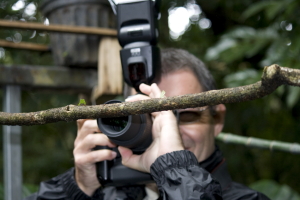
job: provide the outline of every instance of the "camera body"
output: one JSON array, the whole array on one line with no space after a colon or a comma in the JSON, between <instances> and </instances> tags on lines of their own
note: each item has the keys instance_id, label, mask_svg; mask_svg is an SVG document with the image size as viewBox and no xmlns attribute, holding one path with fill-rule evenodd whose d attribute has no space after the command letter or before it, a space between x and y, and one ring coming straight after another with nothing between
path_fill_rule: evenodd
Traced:
<instances>
[{"instance_id":1,"label":"camera body","mask_svg":"<svg viewBox=\"0 0 300 200\"><path fill-rule=\"evenodd\" d=\"M158 23L160 0L123 0L123 3L115 4L113 0L109 0L116 15L118 20L118 40L123 49L120 52L121 61L124 80L128 85L134 87L137 92L140 92L139 87L141 83L151 84L154 78L160 76L160 53L159 49L156 45L158 41ZM152 142L152 121L149 114L131 115L126 117L114 118L101 118L97 119L98 126L101 131L108 136L111 141L118 145L130 148L136 154L141 154L149 147ZM154 182L150 174L141 172L125 167L121 162L121 158L117 149L112 149L117 152L117 157L111 161L103 161L96 164L97 175L98 179L102 186L123 186L145 184L145 183ZM120 101L112 100L105 103L120 103ZM98 146L94 149L99 149L108 148Z\"/></svg>"},{"instance_id":2,"label":"camera body","mask_svg":"<svg viewBox=\"0 0 300 200\"><path fill-rule=\"evenodd\" d=\"M122 186L136 185L140 185L154 182L150 174L141 172L124 166L121 162L121 158L119 153L117 149L112 149L117 152L117 156L114 160L110 161L104 161L96 163L97 176L99 183L100 181L101 186L113 186L117 187ZM97 146L94 150L101 149L106 149L103 147Z\"/></svg>"}]
</instances>

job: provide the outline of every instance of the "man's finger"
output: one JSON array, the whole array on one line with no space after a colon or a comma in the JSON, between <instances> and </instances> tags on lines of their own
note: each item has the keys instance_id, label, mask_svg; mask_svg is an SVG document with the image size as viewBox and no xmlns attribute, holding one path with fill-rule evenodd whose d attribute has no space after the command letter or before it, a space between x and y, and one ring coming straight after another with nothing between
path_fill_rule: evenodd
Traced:
<instances>
[{"instance_id":1,"label":"man's finger","mask_svg":"<svg viewBox=\"0 0 300 200\"><path fill-rule=\"evenodd\" d=\"M151 92L151 87L150 86L143 83L142 84L141 83L139 87L140 91L149 96Z\"/></svg>"},{"instance_id":2,"label":"man's finger","mask_svg":"<svg viewBox=\"0 0 300 200\"><path fill-rule=\"evenodd\" d=\"M141 165L140 158L142 156L133 154L133 153L130 149L120 146L119 145L118 149L122 157L122 164L127 167L140 171L147 172Z\"/></svg>"},{"instance_id":3,"label":"man's finger","mask_svg":"<svg viewBox=\"0 0 300 200\"><path fill-rule=\"evenodd\" d=\"M88 135L79 143L75 146L74 150L74 154L88 153L89 152L96 146L106 146L111 147L111 148L116 146L115 144L110 141L106 135L102 134L91 134L89 135Z\"/></svg>"},{"instance_id":4,"label":"man's finger","mask_svg":"<svg viewBox=\"0 0 300 200\"><path fill-rule=\"evenodd\" d=\"M77 135L74 145L75 143L75 146L81 141L88 135L90 134L97 133L101 132L98 127L96 120L86 119L79 119L81 120L77 120L77 125L78 129L77 131Z\"/></svg>"},{"instance_id":5,"label":"man's finger","mask_svg":"<svg viewBox=\"0 0 300 200\"><path fill-rule=\"evenodd\" d=\"M88 153L83 155L75 156L75 163L79 165L93 164L97 162L100 162L106 160L110 160L114 159L117 155L118 154L114 151L107 149L100 149L102 150L98 150L92 151Z\"/></svg>"},{"instance_id":6,"label":"man's finger","mask_svg":"<svg viewBox=\"0 0 300 200\"><path fill-rule=\"evenodd\" d=\"M151 89L151 94L149 96L152 98L160 98L161 96L161 91L157 85L158 84L154 83L150 85Z\"/></svg>"},{"instance_id":7,"label":"man's finger","mask_svg":"<svg viewBox=\"0 0 300 200\"><path fill-rule=\"evenodd\" d=\"M139 94L137 95L131 96L131 97L124 100L127 102L131 102L135 101L146 100L151 99L149 97L144 95Z\"/></svg>"},{"instance_id":8,"label":"man's finger","mask_svg":"<svg viewBox=\"0 0 300 200\"><path fill-rule=\"evenodd\" d=\"M81 129L85 121L90 120L88 119L78 119L77 122L77 128L80 129Z\"/></svg>"},{"instance_id":9,"label":"man's finger","mask_svg":"<svg viewBox=\"0 0 300 200\"><path fill-rule=\"evenodd\" d=\"M155 83L151 84L151 86L145 84L141 84L139 87L141 92L142 92L147 95L151 98L160 98L161 91L157 85L158 84Z\"/></svg>"}]
</instances>

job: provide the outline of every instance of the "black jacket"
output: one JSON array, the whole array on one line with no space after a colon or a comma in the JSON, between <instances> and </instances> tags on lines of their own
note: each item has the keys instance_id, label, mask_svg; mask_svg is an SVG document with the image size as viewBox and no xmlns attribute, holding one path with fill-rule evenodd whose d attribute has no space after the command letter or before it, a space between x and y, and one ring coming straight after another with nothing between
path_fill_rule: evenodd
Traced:
<instances>
[{"instance_id":1,"label":"black jacket","mask_svg":"<svg viewBox=\"0 0 300 200\"><path fill-rule=\"evenodd\" d=\"M179 151L166 154L158 158L151 167L151 174L158 187L160 195L159 199L168 200L200 200L198 199L208 200L269 200L266 196L258 192L252 190L243 185L233 182L232 181L226 167L226 163L220 151L217 149L208 159L203 162L199 163L193 153L186 151ZM131 186L115 188L111 187L103 189L99 188L92 197L89 197L79 189L74 178L74 168L65 173L40 184L40 188L38 192L26 198L25 200L48 200L52 199L69 200L89 200L132 199L136 200L143 199L145 192L142 186L135 187Z\"/></svg>"}]
</instances>

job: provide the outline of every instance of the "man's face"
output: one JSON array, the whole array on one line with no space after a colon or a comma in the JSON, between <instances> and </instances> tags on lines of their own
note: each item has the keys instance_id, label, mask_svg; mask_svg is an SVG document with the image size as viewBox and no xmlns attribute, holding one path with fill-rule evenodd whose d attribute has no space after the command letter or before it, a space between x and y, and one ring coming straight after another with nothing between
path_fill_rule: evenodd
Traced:
<instances>
[{"instance_id":1,"label":"man's face","mask_svg":"<svg viewBox=\"0 0 300 200\"><path fill-rule=\"evenodd\" d=\"M181 134L185 149L193 152L196 156L199 162L204 160L210 156L213 152L215 148L214 141L214 137L222 130L223 124L223 119L216 119L220 117L213 117L208 109L207 109L200 113L199 114L199 120L191 123L183 124L179 124L179 130ZM179 70L168 74L161 77L161 81L158 85L160 89L165 91L168 97L188 94L199 93L203 91L202 87L199 82L195 76L191 71L187 70ZM223 113L225 113L225 105L217 105L217 111L220 111L219 107L223 108ZM200 109L184 109L184 111L195 111ZM224 114L222 117L224 118Z\"/></svg>"}]
</instances>

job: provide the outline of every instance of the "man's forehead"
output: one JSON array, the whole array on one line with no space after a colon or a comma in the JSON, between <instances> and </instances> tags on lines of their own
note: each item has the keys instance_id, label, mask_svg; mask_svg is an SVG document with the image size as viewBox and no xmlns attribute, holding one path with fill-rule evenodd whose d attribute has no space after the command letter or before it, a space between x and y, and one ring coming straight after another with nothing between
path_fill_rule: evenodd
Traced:
<instances>
[{"instance_id":1,"label":"man's forehead","mask_svg":"<svg viewBox=\"0 0 300 200\"><path fill-rule=\"evenodd\" d=\"M199 93L203 91L203 87L202 86L192 71L188 69L182 69L171 72L162 75L159 83L157 83L160 89L165 91L166 92L165 96L170 96L168 97L175 96L189 94ZM131 95L135 95L136 93L135 89L131 87Z\"/></svg>"},{"instance_id":2,"label":"man's forehead","mask_svg":"<svg viewBox=\"0 0 300 200\"><path fill-rule=\"evenodd\" d=\"M203 89L201 85L195 75L189 70L182 70L182 69L163 75L162 74L161 80L158 84L158 85L162 91L163 90L166 92L166 96L175 96L189 94L199 93L203 91Z\"/></svg>"}]
</instances>

